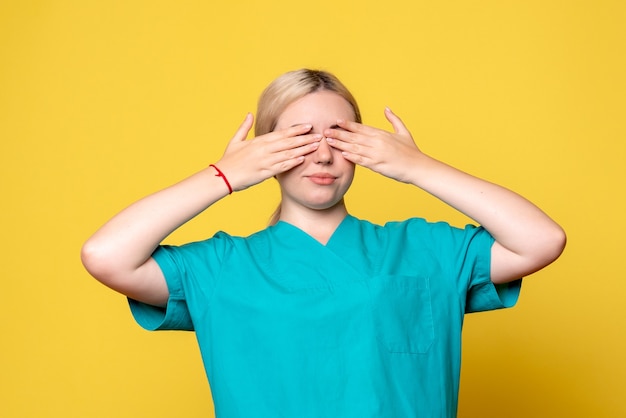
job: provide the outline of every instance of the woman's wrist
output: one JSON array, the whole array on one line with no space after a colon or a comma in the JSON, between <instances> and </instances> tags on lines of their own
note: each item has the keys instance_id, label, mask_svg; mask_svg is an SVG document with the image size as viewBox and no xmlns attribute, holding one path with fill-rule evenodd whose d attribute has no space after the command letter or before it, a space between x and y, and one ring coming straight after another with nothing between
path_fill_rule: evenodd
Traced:
<instances>
[{"instance_id":1,"label":"woman's wrist","mask_svg":"<svg viewBox=\"0 0 626 418\"><path fill-rule=\"evenodd\" d=\"M233 189L230 183L224 173L214 164L210 164L209 167L213 169L216 172L215 177L219 177L222 179L228 190L229 194L232 194L233 190Z\"/></svg>"},{"instance_id":2,"label":"woman's wrist","mask_svg":"<svg viewBox=\"0 0 626 418\"><path fill-rule=\"evenodd\" d=\"M413 155L407 165L407 169L404 171L405 175L405 182L420 188L424 188L432 178L434 173L437 171L437 167L443 163L421 152L418 152Z\"/></svg>"}]
</instances>

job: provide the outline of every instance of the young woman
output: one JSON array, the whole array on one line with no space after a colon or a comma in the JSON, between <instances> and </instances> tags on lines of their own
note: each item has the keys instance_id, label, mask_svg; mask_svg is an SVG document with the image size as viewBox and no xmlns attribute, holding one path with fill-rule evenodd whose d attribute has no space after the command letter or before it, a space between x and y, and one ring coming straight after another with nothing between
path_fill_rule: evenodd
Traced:
<instances>
[{"instance_id":1,"label":"young woman","mask_svg":"<svg viewBox=\"0 0 626 418\"><path fill-rule=\"evenodd\" d=\"M128 296L135 319L147 329L195 329L210 384L217 417L456 417L460 366L461 331L464 313L512 306L517 300L521 278L542 268L558 258L565 245L565 232L536 206L513 192L460 171L422 153L401 120L389 109L384 109L393 133L363 125L357 104L347 89L330 73L305 69L284 74L272 83L260 97L254 140L246 140L254 118L248 114L219 161L174 185L138 201L111 219L84 244L81 258L88 271L105 285ZM416 218L379 226L349 215L343 198L353 179L355 164L429 192L476 221L479 227L457 228ZM278 180L283 198L271 226L246 238L219 233L208 240L177 247L160 245L171 232L233 191L240 191L273 177Z\"/></svg>"}]
</instances>

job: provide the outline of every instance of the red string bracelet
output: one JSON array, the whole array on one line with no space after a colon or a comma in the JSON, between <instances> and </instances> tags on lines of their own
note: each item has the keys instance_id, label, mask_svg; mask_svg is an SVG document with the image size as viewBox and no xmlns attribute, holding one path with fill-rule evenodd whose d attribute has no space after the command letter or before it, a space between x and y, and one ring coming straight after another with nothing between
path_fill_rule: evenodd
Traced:
<instances>
[{"instance_id":1,"label":"red string bracelet","mask_svg":"<svg viewBox=\"0 0 626 418\"><path fill-rule=\"evenodd\" d=\"M218 167L212 164L209 166L215 169L217 173L215 176L217 177L221 177L224 181L229 190L229 194L232 194L233 190L225 175L223 173Z\"/></svg>"}]
</instances>

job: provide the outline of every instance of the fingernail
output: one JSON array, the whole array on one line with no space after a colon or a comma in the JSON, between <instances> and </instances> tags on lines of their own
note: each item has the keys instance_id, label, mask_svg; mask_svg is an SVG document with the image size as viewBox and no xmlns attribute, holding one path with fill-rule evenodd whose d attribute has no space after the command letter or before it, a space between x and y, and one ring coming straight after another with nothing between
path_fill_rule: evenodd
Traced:
<instances>
[{"instance_id":1,"label":"fingernail","mask_svg":"<svg viewBox=\"0 0 626 418\"><path fill-rule=\"evenodd\" d=\"M334 143L334 139L329 137L326 137L326 142L330 144L330 143Z\"/></svg>"}]
</instances>

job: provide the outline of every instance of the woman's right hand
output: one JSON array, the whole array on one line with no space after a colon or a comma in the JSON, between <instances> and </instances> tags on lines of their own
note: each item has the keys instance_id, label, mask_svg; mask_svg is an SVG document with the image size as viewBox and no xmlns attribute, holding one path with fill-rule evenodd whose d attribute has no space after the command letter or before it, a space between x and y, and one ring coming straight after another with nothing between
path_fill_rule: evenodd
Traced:
<instances>
[{"instance_id":1,"label":"woman's right hand","mask_svg":"<svg viewBox=\"0 0 626 418\"><path fill-rule=\"evenodd\" d=\"M254 121L252 114L248 113L232 139L229 142L223 156L216 164L228 180L233 190L237 191L245 189L283 172L287 171L300 164L304 161L304 156L316 150L322 138L321 134L310 134L312 126L308 124L299 125L266 134L250 140L246 139Z\"/></svg>"}]
</instances>

